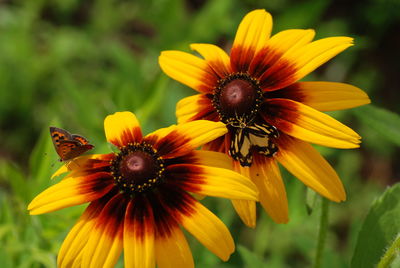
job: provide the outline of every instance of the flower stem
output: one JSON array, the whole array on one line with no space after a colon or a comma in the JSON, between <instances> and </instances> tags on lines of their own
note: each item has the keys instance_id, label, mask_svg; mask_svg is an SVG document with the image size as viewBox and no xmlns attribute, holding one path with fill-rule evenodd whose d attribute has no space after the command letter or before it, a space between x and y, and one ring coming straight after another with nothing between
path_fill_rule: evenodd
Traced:
<instances>
[{"instance_id":1,"label":"flower stem","mask_svg":"<svg viewBox=\"0 0 400 268\"><path fill-rule=\"evenodd\" d=\"M396 239L394 241L390 246L382 257L377 267L380 268L384 268L389 267L389 266L392 262L396 256L396 255L400 253L400 235L398 235Z\"/></svg>"},{"instance_id":2,"label":"flower stem","mask_svg":"<svg viewBox=\"0 0 400 268\"><path fill-rule=\"evenodd\" d=\"M323 197L322 198L321 211L320 220L320 224L319 229L317 246L315 258L313 268L320 268L321 266L323 252L324 250L327 233L328 227L328 222L329 204L329 200Z\"/></svg>"}]
</instances>

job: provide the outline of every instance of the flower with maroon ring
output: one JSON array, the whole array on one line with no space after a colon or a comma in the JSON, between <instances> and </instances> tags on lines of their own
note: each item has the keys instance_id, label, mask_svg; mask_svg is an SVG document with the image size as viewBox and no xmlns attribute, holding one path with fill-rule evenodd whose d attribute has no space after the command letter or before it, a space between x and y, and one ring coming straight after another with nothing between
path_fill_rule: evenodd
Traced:
<instances>
[{"instance_id":1,"label":"flower with maroon ring","mask_svg":"<svg viewBox=\"0 0 400 268\"><path fill-rule=\"evenodd\" d=\"M107 140L119 148L118 153L83 156L74 159L73 163L68 163L60 168L52 177L68 172L62 181L52 186L40 194L29 204L28 209L32 215L45 213L71 206L90 202L84 213L65 239L58 255L58 267L113 267L124 249L125 267L167 267L194 267L191 251L180 227L182 226L212 252L225 262L234 250L233 240L227 228L218 218L195 199L190 193L222 197L232 199L257 200L257 189L249 179L231 170L232 162L227 155L218 152L194 150L200 146L226 133L227 129L223 123L201 120L161 129L143 137L139 124L134 114L127 112L121 112L107 117L104 123Z\"/></svg>"},{"instance_id":2,"label":"flower with maroon ring","mask_svg":"<svg viewBox=\"0 0 400 268\"><path fill-rule=\"evenodd\" d=\"M203 58L179 51L163 51L158 59L161 69L170 77L196 90L199 94L185 98L178 102L176 112L179 123L202 119L224 122L229 130L227 134L207 144L204 148L229 154L233 160L235 170L249 177L257 186L260 193L260 203L276 223L284 223L288 222L288 208L285 188L277 164L279 162L305 184L325 197L336 202L344 201L346 196L343 186L336 173L326 161L308 142L335 148L359 148L360 136L349 128L322 112L350 108L370 103L369 97L361 90L348 84L332 82L299 82L303 77L353 44L353 39L348 37L333 37L312 41L315 34L313 30L292 29L280 32L270 37L272 26L272 19L270 14L264 10L254 10L246 15L240 24L229 56L219 47L209 44L192 44L191 48L200 54ZM249 226L255 227L255 201L233 200L233 205L244 222Z\"/></svg>"}]
</instances>

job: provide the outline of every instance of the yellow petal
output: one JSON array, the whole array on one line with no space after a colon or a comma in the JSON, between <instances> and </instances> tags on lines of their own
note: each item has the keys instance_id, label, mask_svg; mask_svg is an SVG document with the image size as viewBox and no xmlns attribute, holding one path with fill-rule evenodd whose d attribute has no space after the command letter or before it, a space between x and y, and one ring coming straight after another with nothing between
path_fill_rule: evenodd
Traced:
<instances>
[{"instance_id":1,"label":"yellow petal","mask_svg":"<svg viewBox=\"0 0 400 268\"><path fill-rule=\"evenodd\" d=\"M111 160L114 155L115 154L95 154L91 155L85 155L77 157L72 160L67 162L58 169L51 177L51 179L52 179L63 174L67 172L72 171L73 175L68 174L70 175L66 176L69 177L75 176L80 173L78 172L89 168L94 168L90 166L88 168L87 164L89 164L88 161L94 160L98 160L108 162Z\"/></svg>"},{"instance_id":2,"label":"yellow petal","mask_svg":"<svg viewBox=\"0 0 400 268\"><path fill-rule=\"evenodd\" d=\"M142 136L141 129L138 121L136 117L133 113L129 112L117 112L112 115L108 115L105 119L104 124L105 134L108 141L118 147L122 147L128 145L128 143L141 142Z\"/></svg>"},{"instance_id":3,"label":"yellow petal","mask_svg":"<svg viewBox=\"0 0 400 268\"><path fill-rule=\"evenodd\" d=\"M205 120L197 120L194 121L178 125L175 130L166 136L159 143L155 145L156 148L163 157L164 158L176 157L183 154L188 153L193 150L227 133L227 129L223 123L219 122L213 122Z\"/></svg>"},{"instance_id":4,"label":"yellow petal","mask_svg":"<svg viewBox=\"0 0 400 268\"><path fill-rule=\"evenodd\" d=\"M52 179L65 173L69 171L70 171L69 165L68 164L70 163L66 163L62 165L51 177L51 179Z\"/></svg>"},{"instance_id":5,"label":"yellow petal","mask_svg":"<svg viewBox=\"0 0 400 268\"><path fill-rule=\"evenodd\" d=\"M82 259L82 267L89 267L93 268L100 267L114 267L118 260L123 248L123 239L124 217L127 203L125 200L125 196L121 195L115 195L104 207L97 218L94 228L90 231L89 238L85 247Z\"/></svg>"},{"instance_id":6,"label":"yellow petal","mask_svg":"<svg viewBox=\"0 0 400 268\"><path fill-rule=\"evenodd\" d=\"M255 228L256 224L256 205L255 201L243 200L231 200L234 208L241 219L245 225L251 228ZM250 178L250 169L247 167L242 167L238 161L233 161L233 169L247 178Z\"/></svg>"},{"instance_id":7,"label":"yellow petal","mask_svg":"<svg viewBox=\"0 0 400 268\"><path fill-rule=\"evenodd\" d=\"M284 55L285 53L289 53L294 50L298 49L311 42L315 35L315 31L311 29L304 30L300 29L292 29L288 30L282 31L272 36L268 43L268 48L276 51L280 55Z\"/></svg>"},{"instance_id":8,"label":"yellow petal","mask_svg":"<svg viewBox=\"0 0 400 268\"><path fill-rule=\"evenodd\" d=\"M191 121L200 119L204 119L203 117L207 116L211 113L216 113L212 104L211 100L203 94L199 94L193 96L187 97L182 99L177 103L176 112L177 119L179 124Z\"/></svg>"},{"instance_id":9,"label":"yellow petal","mask_svg":"<svg viewBox=\"0 0 400 268\"><path fill-rule=\"evenodd\" d=\"M57 267L72 267L75 260L79 259L78 257L82 251L87 242L89 238L89 234L96 222L95 220L101 210L101 206L98 206L96 202L93 202L85 211L78 221L71 230L68 234L63 243L60 249L57 260Z\"/></svg>"},{"instance_id":10,"label":"yellow petal","mask_svg":"<svg viewBox=\"0 0 400 268\"><path fill-rule=\"evenodd\" d=\"M217 46L210 44L191 44L190 46L193 50L197 51L200 55L204 57L204 58L214 71L221 78L223 78L228 75L232 72L230 66L230 59L226 52Z\"/></svg>"},{"instance_id":11,"label":"yellow petal","mask_svg":"<svg viewBox=\"0 0 400 268\"><path fill-rule=\"evenodd\" d=\"M74 261L73 259L73 263L69 266L64 266L67 268L71 267L72 268L81 268L82 266L82 261L83 251L80 251L78 255Z\"/></svg>"},{"instance_id":12,"label":"yellow petal","mask_svg":"<svg viewBox=\"0 0 400 268\"><path fill-rule=\"evenodd\" d=\"M193 158L190 163L197 164L212 167L217 167L225 169L233 169L232 160L227 154L212 151L202 150L197 150L192 153L193 157Z\"/></svg>"},{"instance_id":13,"label":"yellow petal","mask_svg":"<svg viewBox=\"0 0 400 268\"><path fill-rule=\"evenodd\" d=\"M256 203L255 201L243 200L231 200L233 206L235 210L245 225L251 228L255 228L256 224Z\"/></svg>"},{"instance_id":14,"label":"yellow petal","mask_svg":"<svg viewBox=\"0 0 400 268\"><path fill-rule=\"evenodd\" d=\"M301 103L286 99L272 99L266 102L269 110L279 112L279 117L275 117L270 120L265 119L282 131L294 137L313 143L325 146L337 148L359 148L360 136L351 129L328 115L318 111Z\"/></svg>"},{"instance_id":15,"label":"yellow petal","mask_svg":"<svg viewBox=\"0 0 400 268\"><path fill-rule=\"evenodd\" d=\"M182 99L177 103L176 108L176 116L179 124L187 122L200 111L201 107L198 103L199 99L203 98L202 97L202 94L198 94L196 95L190 96Z\"/></svg>"},{"instance_id":16,"label":"yellow petal","mask_svg":"<svg viewBox=\"0 0 400 268\"><path fill-rule=\"evenodd\" d=\"M347 198L341 181L335 171L323 157L308 143L295 139L287 137L281 137L279 143L279 150L275 157L286 169L308 186L317 192L329 199L336 202L344 201Z\"/></svg>"},{"instance_id":17,"label":"yellow petal","mask_svg":"<svg viewBox=\"0 0 400 268\"><path fill-rule=\"evenodd\" d=\"M47 189L34 198L28 206L31 215L41 214L84 203L92 201L102 197L105 194L114 186L111 178L108 173L97 173L90 176L70 178L65 179Z\"/></svg>"},{"instance_id":18,"label":"yellow petal","mask_svg":"<svg viewBox=\"0 0 400 268\"><path fill-rule=\"evenodd\" d=\"M301 42L288 49L282 56L279 56L279 49L275 52L270 52L267 51L269 56L264 59L259 54L256 58L255 62L252 63L251 70L253 72L259 77L261 87L266 91L271 91L283 88L293 84L347 48L352 45L352 38L346 37L332 37L319 40L304 45L314 33L309 33Z\"/></svg>"},{"instance_id":19,"label":"yellow petal","mask_svg":"<svg viewBox=\"0 0 400 268\"><path fill-rule=\"evenodd\" d=\"M161 68L164 72L166 74L172 78L202 93L208 93L212 91L215 84L217 80L217 76L213 72L211 68L206 61L188 53L183 52L179 51L163 51L159 57L159 63Z\"/></svg>"},{"instance_id":20,"label":"yellow petal","mask_svg":"<svg viewBox=\"0 0 400 268\"><path fill-rule=\"evenodd\" d=\"M171 133L171 132L176 131L176 125L172 125L170 126L165 128L161 128L145 136L144 141L152 145L156 144L158 142L165 137Z\"/></svg>"},{"instance_id":21,"label":"yellow petal","mask_svg":"<svg viewBox=\"0 0 400 268\"><path fill-rule=\"evenodd\" d=\"M154 254L155 250L154 241L154 222L151 206L146 202L143 204L135 204L131 201L128 206L125 218L124 235L124 253L125 267L140 268L150 268L155 267L155 258ZM144 207L137 207L142 206Z\"/></svg>"},{"instance_id":22,"label":"yellow petal","mask_svg":"<svg viewBox=\"0 0 400 268\"><path fill-rule=\"evenodd\" d=\"M270 36L272 28L272 18L269 13L262 9L258 9L248 13L243 19L240 24L238 28L232 48L233 51L237 47L242 47L245 51L249 48L255 51L257 51L264 47Z\"/></svg>"},{"instance_id":23,"label":"yellow petal","mask_svg":"<svg viewBox=\"0 0 400 268\"><path fill-rule=\"evenodd\" d=\"M184 185L181 186L186 190L203 195L216 196L231 199L239 199L257 201L258 199L258 192L254 184L247 178L236 172L227 169L191 164L177 164L166 167L166 171L169 176L176 178L184 178Z\"/></svg>"},{"instance_id":24,"label":"yellow petal","mask_svg":"<svg viewBox=\"0 0 400 268\"><path fill-rule=\"evenodd\" d=\"M294 50L286 54L284 58L290 62L295 64L297 71L295 75L298 80L304 77L323 64L347 48L353 45L353 39L349 37L331 37L327 38L321 39L308 44L297 50Z\"/></svg>"},{"instance_id":25,"label":"yellow petal","mask_svg":"<svg viewBox=\"0 0 400 268\"><path fill-rule=\"evenodd\" d=\"M288 65L279 63L280 61L286 54L298 49L309 43L313 38L316 33L312 30L305 30L293 29L280 32L271 37L271 39L267 41L267 46L256 54L250 65L249 73L254 77L259 77L266 71L274 68L280 71L279 74L278 79L283 81L274 81L272 84L276 86L278 84L284 82L286 77L281 78L281 74L288 76L292 75L290 72L286 74L286 69L290 69ZM279 66L284 66L287 68L283 68ZM268 80L274 80L272 79L267 79Z\"/></svg>"},{"instance_id":26,"label":"yellow petal","mask_svg":"<svg viewBox=\"0 0 400 268\"><path fill-rule=\"evenodd\" d=\"M160 268L171 268L182 267L189 268L194 266L193 258L188 243L181 230L177 227L178 228L171 229L171 233L167 236L163 237L157 237L155 241L155 247L157 266Z\"/></svg>"},{"instance_id":27,"label":"yellow petal","mask_svg":"<svg viewBox=\"0 0 400 268\"><path fill-rule=\"evenodd\" d=\"M300 82L293 85L295 88L293 91L293 95L298 95L303 96L301 102L311 107L320 111L330 111L348 109L367 104L371 102L368 96L365 92L358 88L349 84L333 82Z\"/></svg>"},{"instance_id":28,"label":"yellow petal","mask_svg":"<svg viewBox=\"0 0 400 268\"><path fill-rule=\"evenodd\" d=\"M255 156L254 162L250 169L251 171L251 176L252 180L256 185L260 193L259 196L260 202L263 207L273 220L277 223L287 223L289 219L288 216L288 205L286 193L285 188L278 166L273 158L268 158L261 155Z\"/></svg>"},{"instance_id":29,"label":"yellow petal","mask_svg":"<svg viewBox=\"0 0 400 268\"><path fill-rule=\"evenodd\" d=\"M232 237L227 228L222 221L201 204L196 202L193 207L193 213L189 215L181 214L182 218L182 224L184 228L199 240L205 247L226 262L234 251L234 242Z\"/></svg>"}]
</instances>

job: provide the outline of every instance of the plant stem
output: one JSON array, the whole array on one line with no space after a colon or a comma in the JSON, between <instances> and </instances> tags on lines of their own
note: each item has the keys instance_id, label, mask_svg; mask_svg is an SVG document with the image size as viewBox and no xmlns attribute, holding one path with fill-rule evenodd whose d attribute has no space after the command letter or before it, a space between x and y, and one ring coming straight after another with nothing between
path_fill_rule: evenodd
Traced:
<instances>
[{"instance_id":1,"label":"plant stem","mask_svg":"<svg viewBox=\"0 0 400 268\"><path fill-rule=\"evenodd\" d=\"M389 266L392 262L396 256L396 255L400 253L400 235L398 235L396 239L394 241L390 246L382 257L377 267L380 268L384 268L389 267Z\"/></svg>"},{"instance_id":2,"label":"plant stem","mask_svg":"<svg viewBox=\"0 0 400 268\"><path fill-rule=\"evenodd\" d=\"M322 196L321 213L320 218L320 222L316 252L313 268L319 268L321 267L322 257L325 245L326 238L327 234L328 226L329 201L329 200L323 197Z\"/></svg>"}]
</instances>

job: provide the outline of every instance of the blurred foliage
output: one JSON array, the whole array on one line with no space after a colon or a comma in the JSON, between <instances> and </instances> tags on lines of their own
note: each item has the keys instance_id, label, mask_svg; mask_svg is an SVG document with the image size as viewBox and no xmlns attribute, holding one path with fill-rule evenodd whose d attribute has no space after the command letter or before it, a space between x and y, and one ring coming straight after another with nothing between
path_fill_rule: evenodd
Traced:
<instances>
[{"instance_id":1,"label":"blurred foliage","mask_svg":"<svg viewBox=\"0 0 400 268\"><path fill-rule=\"evenodd\" d=\"M47 130L51 124L85 135L96 147L95 151L101 153L109 151L103 132L103 120L106 115L127 109L136 113L146 133L175 122L175 103L194 92L162 74L156 60L161 50L171 49L189 50L188 45L195 42L212 43L229 49L241 17L254 8L264 8L273 14L274 22L274 33L287 28L315 28L318 38L337 35L351 36L355 38L355 45L307 77L308 80L339 81L353 84L368 92L374 105L331 114L358 131L364 139L360 150L339 150L319 148L337 170L347 188L348 200L341 204L331 204L330 227L322 267L350 267L350 262L363 221L373 200L383 192L384 188L400 179L399 146L400 80L398 75L400 52L400 0L335 1L331 0L247 0L243 1L235 0L160 0L138 1L106 0L39 0L35 1L3 0L0 5L0 145L0 264L4 267L55 267L56 254L63 239L85 206L72 208L40 216L27 216L26 207L32 198L55 181L50 181L50 176L59 165ZM229 226L237 244L237 250L227 263L222 263L194 239L189 239L197 267L309 267L315 254L320 199L305 191L305 187L282 169L289 199L290 221L287 225L276 225L260 210L257 228L252 230L245 227L234 213L229 201L207 198L203 201Z\"/></svg>"}]
</instances>

